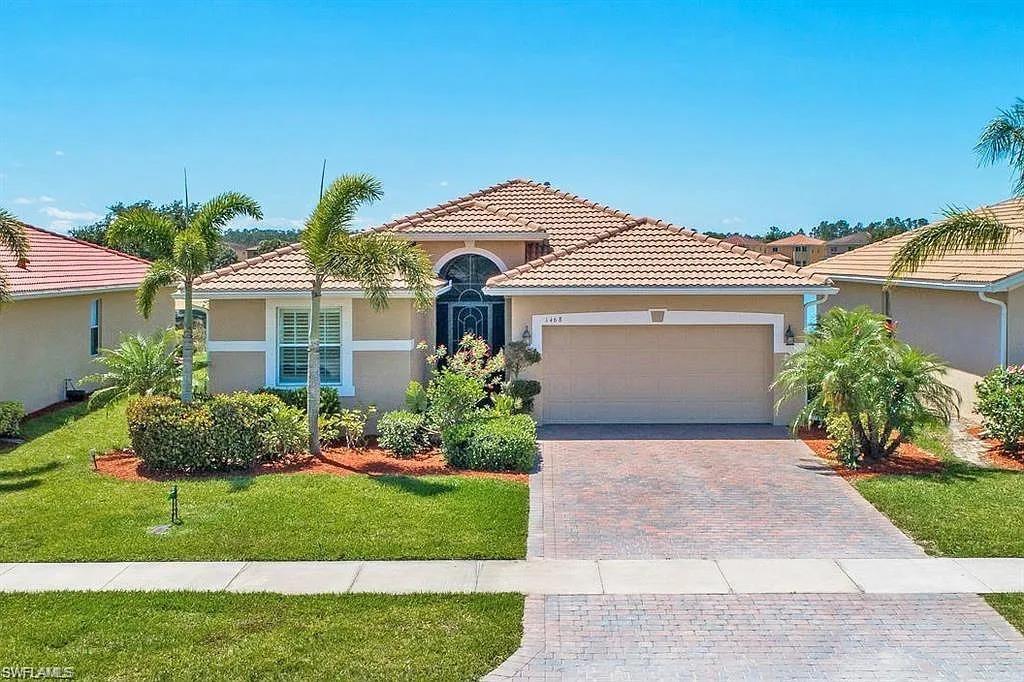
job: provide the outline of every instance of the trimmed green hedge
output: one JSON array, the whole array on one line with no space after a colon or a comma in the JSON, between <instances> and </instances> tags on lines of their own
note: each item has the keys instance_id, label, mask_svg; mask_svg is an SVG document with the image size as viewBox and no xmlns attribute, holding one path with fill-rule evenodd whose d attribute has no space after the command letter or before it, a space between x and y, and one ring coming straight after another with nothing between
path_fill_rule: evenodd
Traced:
<instances>
[{"instance_id":1,"label":"trimmed green hedge","mask_svg":"<svg viewBox=\"0 0 1024 682\"><path fill-rule=\"evenodd\" d=\"M378 442L381 446L390 450L398 457L411 457L422 446L425 426L425 420L423 415L405 411L393 411L384 414L378 421L377 428Z\"/></svg>"},{"instance_id":2,"label":"trimmed green hedge","mask_svg":"<svg viewBox=\"0 0 1024 682\"><path fill-rule=\"evenodd\" d=\"M132 400L127 407L127 422L133 450L146 464L154 469L189 473L245 469L302 449L302 435L289 426L297 422L302 423L301 412L284 404L279 398L268 394L240 393L217 395L202 403L184 403L177 399L163 396L144 396Z\"/></svg>"},{"instance_id":3,"label":"trimmed green hedge","mask_svg":"<svg viewBox=\"0 0 1024 682\"><path fill-rule=\"evenodd\" d=\"M283 401L286 405L306 411L308 403L308 396L307 389L303 387L288 389L269 387L265 387L259 390L259 394L267 394L275 396ZM336 388L328 386L322 386L320 392L320 415L335 415L341 413L341 402Z\"/></svg>"},{"instance_id":4,"label":"trimmed green hedge","mask_svg":"<svg viewBox=\"0 0 1024 682\"><path fill-rule=\"evenodd\" d=\"M536 424L530 416L521 414L505 417L482 418L455 425L444 430L442 437L443 450L447 462L453 467L479 470L528 472L535 466L537 451Z\"/></svg>"},{"instance_id":5,"label":"trimmed green hedge","mask_svg":"<svg viewBox=\"0 0 1024 682\"><path fill-rule=\"evenodd\" d=\"M22 403L15 401L5 401L0 403L0 436L10 436L17 437L20 433L20 423L25 414Z\"/></svg>"}]
</instances>

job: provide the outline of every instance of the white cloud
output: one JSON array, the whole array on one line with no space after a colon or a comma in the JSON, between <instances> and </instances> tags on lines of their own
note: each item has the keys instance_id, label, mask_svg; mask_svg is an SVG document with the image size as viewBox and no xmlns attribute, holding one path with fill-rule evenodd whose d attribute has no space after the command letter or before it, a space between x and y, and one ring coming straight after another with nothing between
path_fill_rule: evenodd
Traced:
<instances>
[{"instance_id":1,"label":"white cloud","mask_svg":"<svg viewBox=\"0 0 1024 682\"><path fill-rule=\"evenodd\" d=\"M55 155L59 157L65 155L65 152L61 150L56 150L55 153Z\"/></svg>"},{"instance_id":2,"label":"white cloud","mask_svg":"<svg viewBox=\"0 0 1024 682\"><path fill-rule=\"evenodd\" d=\"M82 211L73 211L49 206L40 209L40 212L52 218L62 221L93 221L97 220L102 216L94 212L86 210Z\"/></svg>"},{"instance_id":3,"label":"white cloud","mask_svg":"<svg viewBox=\"0 0 1024 682\"><path fill-rule=\"evenodd\" d=\"M20 205L30 205L38 203L53 203L55 199L47 195L41 195L37 197L18 197L14 199L12 203Z\"/></svg>"},{"instance_id":4,"label":"white cloud","mask_svg":"<svg viewBox=\"0 0 1024 682\"><path fill-rule=\"evenodd\" d=\"M439 183L439 185L442 187L447 187L449 184L450 183L446 180L444 180Z\"/></svg>"},{"instance_id":5,"label":"white cloud","mask_svg":"<svg viewBox=\"0 0 1024 682\"><path fill-rule=\"evenodd\" d=\"M744 219L735 215L734 217L729 217L722 220L722 224L727 225L731 225L743 223Z\"/></svg>"},{"instance_id":6,"label":"white cloud","mask_svg":"<svg viewBox=\"0 0 1024 682\"><path fill-rule=\"evenodd\" d=\"M73 221L63 220L52 220L49 225L50 229L61 232L67 232L77 224Z\"/></svg>"}]
</instances>

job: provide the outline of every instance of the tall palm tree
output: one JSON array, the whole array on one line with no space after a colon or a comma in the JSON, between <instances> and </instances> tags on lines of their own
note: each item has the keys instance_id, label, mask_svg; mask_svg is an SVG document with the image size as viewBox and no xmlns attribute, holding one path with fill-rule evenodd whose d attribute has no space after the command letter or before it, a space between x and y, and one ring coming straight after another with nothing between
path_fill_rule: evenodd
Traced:
<instances>
[{"instance_id":1,"label":"tall palm tree","mask_svg":"<svg viewBox=\"0 0 1024 682\"><path fill-rule=\"evenodd\" d=\"M310 438L310 452L315 455L321 454L318 418L320 406L320 316L323 287L328 278L358 283L373 310L383 310L387 305L396 274L404 280L413 294L416 307L422 310L431 304L433 271L428 255L417 245L386 233L373 232L353 233L353 221L359 207L374 202L383 195L379 181L365 173L340 176L331 183L308 219L299 238L312 276L310 286L311 300L308 345L307 404Z\"/></svg>"},{"instance_id":2,"label":"tall palm tree","mask_svg":"<svg viewBox=\"0 0 1024 682\"><path fill-rule=\"evenodd\" d=\"M953 252L970 251L974 253L1002 248L1017 229L1000 221L988 210L975 211L953 206L944 210L945 220L921 229L896 253L890 268L890 277L894 279L914 272L928 262ZM1013 197L1024 199L1024 99L1019 99L1010 109L1002 110L984 129L975 148L980 163L990 165L1006 159L1013 174Z\"/></svg>"},{"instance_id":3,"label":"tall palm tree","mask_svg":"<svg viewBox=\"0 0 1024 682\"><path fill-rule=\"evenodd\" d=\"M0 247L4 247L11 252L16 263L20 263L28 259L29 245L26 233L22 225L13 214L0 207ZM9 295L6 278L1 267L0 269L0 304L10 299Z\"/></svg>"},{"instance_id":4,"label":"tall palm tree","mask_svg":"<svg viewBox=\"0 0 1024 682\"><path fill-rule=\"evenodd\" d=\"M246 216L259 221L263 216L260 206L251 198L238 192L226 192L211 199L192 212L187 209L181 220L175 220L144 206L133 207L118 214L111 223L107 232L108 243L116 248L120 244L141 245L157 256L137 290L137 308L144 317L149 318L155 298L161 288L181 283L184 290L184 310L182 386L181 395L183 401L191 402L193 393L193 335L192 302L193 280L208 270L220 241L223 227L236 217Z\"/></svg>"}]
</instances>

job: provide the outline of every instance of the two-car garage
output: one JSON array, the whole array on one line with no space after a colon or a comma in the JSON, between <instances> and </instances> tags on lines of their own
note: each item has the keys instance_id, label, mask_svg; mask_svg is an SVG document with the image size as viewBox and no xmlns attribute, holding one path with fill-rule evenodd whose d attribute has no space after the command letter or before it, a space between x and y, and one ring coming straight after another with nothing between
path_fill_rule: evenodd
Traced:
<instances>
[{"instance_id":1,"label":"two-car garage","mask_svg":"<svg viewBox=\"0 0 1024 682\"><path fill-rule=\"evenodd\" d=\"M771 423L773 419L770 386L773 370L773 326L752 324L706 325L570 325L543 328L543 381L542 418L545 423Z\"/></svg>"}]
</instances>

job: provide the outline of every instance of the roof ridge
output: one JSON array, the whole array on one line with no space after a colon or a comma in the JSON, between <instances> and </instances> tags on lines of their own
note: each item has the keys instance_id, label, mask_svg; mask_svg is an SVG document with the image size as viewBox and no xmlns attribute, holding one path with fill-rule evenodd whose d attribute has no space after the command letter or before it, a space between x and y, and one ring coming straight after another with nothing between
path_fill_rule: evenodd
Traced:
<instances>
[{"instance_id":1,"label":"roof ridge","mask_svg":"<svg viewBox=\"0 0 1024 682\"><path fill-rule=\"evenodd\" d=\"M583 205L600 210L610 215L627 220L635 220L637 217L627 212L612 208L608 205L603 205L579 195L551 186L549 182L547 184L528 179L519 178L510 181L506 184L517 182L530 185L556 195L573 200Z\"/></svg>"},{"instance_id":2,"label":"roof ridge","mask_svg":"<svg viewBox=\"0 0 1024 682\"><path fill-rule=\"evenodd\" d=\"M367 231L374 232L387 231L418 218L423 218L428 214L436 214L445 215L440 211L444 211L454 206L472 201L480 196L498 190L522 180L514 178L490 186L419 211L406 215L373 228Z\"/></svg>"},{"instance_id":3,"label":"roof ridge","mask_svg":"<svg viewBox=\"0 0 1024 682\"><path fill-rule=\"evenodd\" d=\"M147 265L151 265L152 261L103 245L98 244L36 226L24 222L19 219L14 219L17 223L28 229L40 232L68 241L79 244L99 250L105 251L113 255L124 257Z\"/></svg>"},{"instance_id":4,"label":"roof ridge","mask_svg":"<svg viewBox=\"0 0 1024 682\"><path fill-rule=\"evenodd\" d=\"M221 267L203 274L194 279L192 283L199 284L206 283L222 275L230 274L267 261L282 255L296 251L302 246L299 242L293 243L256 256Z\"/></svg>"}]
</instances>

